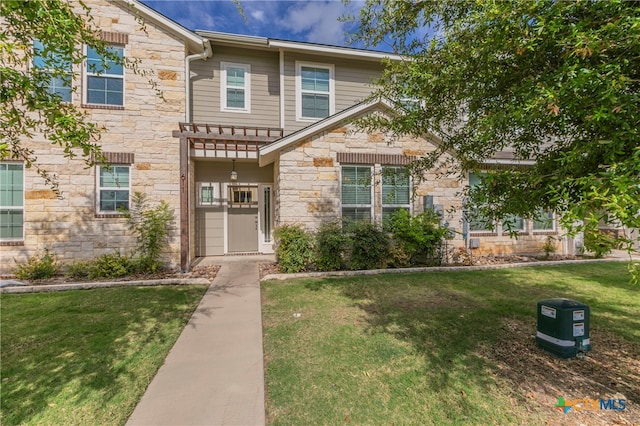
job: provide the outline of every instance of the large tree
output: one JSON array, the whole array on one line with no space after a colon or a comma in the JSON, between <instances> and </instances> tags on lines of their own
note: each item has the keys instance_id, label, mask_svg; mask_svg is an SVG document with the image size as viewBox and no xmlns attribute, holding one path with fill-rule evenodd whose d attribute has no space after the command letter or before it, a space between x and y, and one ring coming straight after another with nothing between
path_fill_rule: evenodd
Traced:
<instances>
[{"instance_id":1,"label":"large tree","mask_svg":"<svg viewBox=\"0 0 640 426\"><path fill-rule=\"evenodd\" d=\"M416 165L418 170L431 167L446 153L455 153L457 160L450 170L461 174L480 171L481 164L500 151L512 151L516 160L536 160L531 166L491 171L479 186L471 191L470 204L484 217L495 221L513 214L532 218L543 209L551 209L559 213L564 226L574 231L584 230L587 249L599 251L621 244L598 233L598 223L631 228L640 228L640 94L640 3L609 0L568 1L542 0L497 1L493 0L396 1L368 0L359 17L360 27L355 38L369 46L388 45L408 60L390 64L379 83L382 88L373 95L396 101L396 112L390 117L371 117L361 123L366 127L382 128L399 134L436 135L441 141L435 154Z\"/></svg>"},{"instance_id":2,"label":"large tree","mask_svg":"<svg viewBox=\"0 0 640 426\"><path fill-rule=\"evenodd\" d=\"M85 58L82 45L90 46L103 57L102 67L108 67L108 61L123 65L143 76L149 72L138 68L138 60L117 57L101 39L101 33L93 23L90 7L81 1L59 0L26 1L22 0L1 0L0 5L0 91L0 160L22 160L27 167L34 167L57 192L57 180L37 159L32 148L24 142L32 138L44 137L51 143L62 148L65 155L70 157L81 155L89 165L102 159L99 142L102 129L90 120L89 116L72 103L64 100L49 84L55 79L59 84L68 84L73 80ZM77 88L71 84L71 91ZM154 81L149 82L155 87Z\"/></svg>"}]
</instances>

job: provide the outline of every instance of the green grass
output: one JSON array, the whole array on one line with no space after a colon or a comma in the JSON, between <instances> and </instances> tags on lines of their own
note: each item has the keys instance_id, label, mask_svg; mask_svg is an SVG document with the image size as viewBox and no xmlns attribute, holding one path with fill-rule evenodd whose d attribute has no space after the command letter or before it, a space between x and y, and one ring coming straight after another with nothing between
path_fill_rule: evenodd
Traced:
<instances>
[{"instance_id":1,"label":"green grass","mask_svg":"<svg viewBox=\"0 0 640 426\"><path fill-rule=\"evenodd\" d=\"M263 306L268 422L275 425L303 425L365 424L370 425L529 424L562 423L570 420L554 407L557 398L604 397L620 391L633 406L622 414L632 424L640 420L636 406L640 401L640 288L629 284L626 263L604 263L467 272L422 273L317 279L303 279L263 283ZM594 348L587 360L556 358L539 350L535 343L537 300L564 296L588 304L591 309L591 338ZM604 412L598 418L587 412L570 414L585 424L611 423L615 418Z\"/></svg>"},{"instance_id":2,"label":"green grass","mask_svg":"<svg viewBox=\"0 0 640 426\"><path fill-rule=\"evenodd\" d=\"M132 287L14 295L3 294L1 301L2 386L1 390L2 424L117 425L124 424L155 374L206 290L205 286L165 287Z\"/></svg>"}]
</instances>

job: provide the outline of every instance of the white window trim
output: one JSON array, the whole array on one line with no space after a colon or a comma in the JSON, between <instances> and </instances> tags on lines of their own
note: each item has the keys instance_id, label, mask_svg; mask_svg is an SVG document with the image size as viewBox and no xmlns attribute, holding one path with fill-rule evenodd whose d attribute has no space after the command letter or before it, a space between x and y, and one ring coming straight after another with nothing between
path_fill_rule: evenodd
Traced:
<instances>
[{"instance_id":1,"label":"white window trim","mask_svg":"<svg viewBox=\"0 0 640 426\"><path fill-rule=\"evenodd\" d=\"M332 64L295 61L295 85L296 121L315 122L322 120L324 118L306 117L302 117L302 93L301 68L304 67L323 68L329 70L329 116L335 115L335 66ZM320 92L304 91L311 93L319 93L324 94L327 92Z\"/></svg>"},{"instance_id":2,"label":"white window trim","mask_svg":"<svg viewBox=\"0 0 640 426\"><path fill-rule=\"evenodd\" d=\"M117 210L101 210L101 198L100 191L113 189L114 190L122 190L126 189L128 192L128 200L129 208L131 208L131 195L132 169L131 164L109 164L108 167L128 167L129 171L129 183L126 188L122 187L102 187L100 184L100 172L103 166L99 165L96 166L96 194L95 192L96 210L97 214L116 215L121 214L121 212Z\"/></svg>"},{"instance_id":3,"label":"white window trim","mask_svg":"<svg viewBox=\"0 0 640 426\"><path fill-rule=\"evenodd\" d=\"M0 238L0 241L5 242L17 242L25 240L26 225L26 221L25 219L26 215L25 202L26 183L25 168L24 163L7 161L8 162L0 162L0 164L20 164L22 167L22 177L23 175L22 184L23 189L22 194L22 206L1 206L0 204L0 209L22 211L23 216L22 231L22 237L16 238Z\"/></svg>"},{"instance_id":4,"label":"white window trim","mask_svg":"<svg viewBox=\"0 0 640 426\"><path fill-rule=\"evenodd\" d=\"M249 64L245 64L226 62L220 62L220 67L221 71L220 76L220 110L224 112L251 113L251 67ZM245 94L244 92L245 107L241 108L227 107L227 68L231 67L244 69L245 75L244 88Z\"/></svg>"},{"instance_id":5,"label":"white window trim","mask_svg":"<svg viewBox=\"0 0 640 426\"><path fill-rule=\"evenodd\" d=\"M339 183L340 187L340 216L343 217L342 212L343 208L364 208L369 207L370 211L370 217L372 224L375 220L375 209L374 211L375 203L375 186L373 178L374 169L374 165L358 164L342 164L340 168L340 179ZM344 167L361 167L363 168L368 167L370 170L370 204L345 204L341 201L343 200L342 193L342 188L343 176L342 172Z\"/></svg>"},{"instance_id":6,"label":"white window trim","mask_svg":"<svg viewBox=\"0 0 640 426\"><path fill-rule=\"evenodd\" d=\"M221 206L220 183L218 182L197 182L197 207L217 207ZM213 192L212 198L212 202L208 203L203 202L202 197L202 187L207 187L212 188Z\"/></svg>"},{"instance_id":7,"label":"white window trim","mask_svg":"<svg viewBox=\"0 0 640 426\"><path fill-rule=\"evenodd\" d=\"M112 107L121 108L125 107L126 101L126 81L125 79L126 69L123 65L123 71L122 75L116 74L109 74L108 71L97 74L89 71L87 63L87 46L83 45L83 51L85 58L82 68L82 82L83 86L82 95L82 101L83 105L106 107ZM88 76L119 78L123 80L123 97L122 104L116 104L88 103ZM113 45L107 45L106 47L122 48L122 53L123 59L127 57L126 47L115 44Z\"/></svg>"}]
</instances>

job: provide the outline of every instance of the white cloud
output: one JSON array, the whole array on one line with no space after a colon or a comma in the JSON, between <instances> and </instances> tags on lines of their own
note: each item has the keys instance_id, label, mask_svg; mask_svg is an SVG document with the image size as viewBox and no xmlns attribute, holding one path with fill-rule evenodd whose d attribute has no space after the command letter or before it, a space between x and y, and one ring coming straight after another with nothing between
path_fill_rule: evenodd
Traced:
<instances>
[{"instance_id":1,"label":"white cloud","mask_svg":"<svg viewBox=\"0 0 640 426\"><path fill-rule=\"evenodd\" d=\"M280 19L279 25L286 29L290 30L293 34L303 35L306 41L325 44L338 45L343 45L345 41L345 23L339 21L338 18L346 13L347 9L343 3L339 1L315 1L309 2L298 3L290 7L284 17Z\"/></svg>"},{"instance_id":2,"label":"white cloud","mask_svg":"<svg viewBox=\"0 0 640 426\"><path fill-rule=\"evenodd\" d=\"M249 16L253 19L260 22L264 22L265 20L265 12L261 10L255 10L250 12Z\"/></svg>"}]
</instances>

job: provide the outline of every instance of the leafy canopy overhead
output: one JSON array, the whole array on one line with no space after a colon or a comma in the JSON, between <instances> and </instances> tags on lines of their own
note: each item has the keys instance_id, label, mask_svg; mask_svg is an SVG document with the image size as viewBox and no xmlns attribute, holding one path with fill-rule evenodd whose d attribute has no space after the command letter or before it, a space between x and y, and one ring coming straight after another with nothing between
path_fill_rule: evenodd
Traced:
<instances>
[{"instance_id":1,"label":"leafy canopy overhead","mask_svg":"<svg viewBox=\"0 0 640 426\"><path fill-rule=\"evenodd\" d=\"M480 185L470 192L471 202L483 216L495 221L512 214L533 218L542 207L560 212L565 227L586 232L587 249L618 244L597 233L598 222L635 229L640 226L640 113L640 3L616 1L553 1L521 0L513 2L484 0L470 1L400 1L368 0L360 15L360 27L354 38L370 46L389 44L395 52L406 56L407 60L389 64L373 97L384 97L396 103L396 112L390 117L370 117L361 123L365 128L380 128L399 134L436 135L442 140L435 154L416 165L418 170L433 167L446 151L457 153L449 169L458 173L477 172L485 161L501 151L511 152L516 160L537 160L533 166L490 171Z\"/></svg>"},{"instance_id":2,"label":"leafy canopy overhead","mask_svg":"<svg viewBox=\"0 0 640 426\"><path fill-rule=\"evenodd\" d=\"M90 121L88 116L72 103L66 102L48 87L51 79L77 80L76 76L85 58L83 45L90 47L102 57L102 65L95 68L108 68L110 64L123 65L139 75L148 75L149 71L140 70L135 59L121 58L101 40L101 33L93 24L90 7L81 1L73 2L75 6L67 0L26 1L20 0L1 0L0 5L0 19L3 29L0 33L0 160L13 160L24 161L27 167L33 166L44 179L57 191L57 179L40 166L32 149L25 145L24 141L42 135L53 144L61 147L66 156L73 157L78 154L83 156L88 165L102 158L99 142L102 129ZM148 81L158 94L154 81ZM71 91L76 92L76 86L72 84Z\"/></svg>"}]
</instances>

